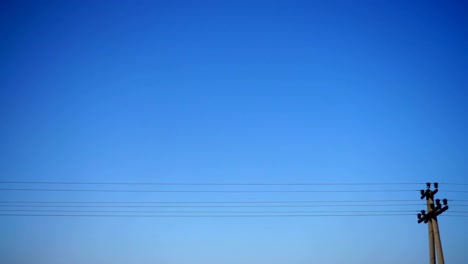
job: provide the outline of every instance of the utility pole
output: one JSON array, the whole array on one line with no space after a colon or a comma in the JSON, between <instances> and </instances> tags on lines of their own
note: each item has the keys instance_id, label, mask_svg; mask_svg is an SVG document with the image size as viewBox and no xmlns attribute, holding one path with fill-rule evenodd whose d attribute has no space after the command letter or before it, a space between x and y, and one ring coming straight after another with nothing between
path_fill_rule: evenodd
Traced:
<instances>
[{"instance_id":1,"label":"utility pole","mask_svg":"<svg viewBox=\"0 0 468 264\"><path fill-rule=\"evenodd\" d=\"M428 228L428 232L429 252L429 263L432 264L436 264L435 257L435 249L434 238L434 234L432 226L432 219L428 219L427 224ZM430 201L429 199L426 199L427 203L427 211L429 212L431 210ZM425 193L424 195L422 191L421 193L421 199L424 199L423 194L425 197Z\"/></svg>"},{"instance_id":2,"label":"utility pole","mask_svg":"<svg viewBox=\"0 0 468 264\"><path fill-rule=\"evenodd\" d=\"M427 213L423 209L418 215L418 224L423 222L428 224L429 253L430 259L430 264L435 264L435 252L437 249L437 260L438 264L444 264L444 260L442 247L438 225L437 216L445 212L448 208L448 203L447 199L443 199L444 208L438 199L436 199L436 205L434 205L434 196L438 191L438 183L434 183L434 190L431 190L431 183L426 183L426 190L421 190L421 199L426 198L427 204Z\"/></svg>"}]
</instances>

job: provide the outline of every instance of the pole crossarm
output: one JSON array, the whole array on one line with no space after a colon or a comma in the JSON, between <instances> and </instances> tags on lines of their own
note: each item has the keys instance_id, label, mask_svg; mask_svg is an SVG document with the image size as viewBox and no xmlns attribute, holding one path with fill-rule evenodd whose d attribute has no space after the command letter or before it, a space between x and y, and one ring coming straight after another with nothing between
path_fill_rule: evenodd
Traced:
<instances>
[{"instance_id":1,"label":"pole crossarm","mask_svg":"<svg viewBox=\"0 0 468 264\"><path fill-rule=\"evenodd\" d=\"M421 195L421 199L425 199L424 198L430 202L430 206L431 210L425 211L427 210L421 210L417 215L418 219L418 223L423 223L421 222L428 223L429 219L433 219L444 212L448 210L449 206L448 207L448 202L447 198L442 200L443 206L442 208L441 200L437 199L435 200L436 204L434 206L433 199L435 194L438 193L438 182L434 183L434 190L431 190L431 183L426 183L426 190L422 190L420 191Z\"/></svg>"}]
</instances>

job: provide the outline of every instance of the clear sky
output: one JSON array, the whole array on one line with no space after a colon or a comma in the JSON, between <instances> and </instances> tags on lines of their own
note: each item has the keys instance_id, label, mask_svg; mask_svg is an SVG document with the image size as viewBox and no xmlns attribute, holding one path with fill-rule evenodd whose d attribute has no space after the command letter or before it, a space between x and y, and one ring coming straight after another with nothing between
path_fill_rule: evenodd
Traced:
<instances>
[{"instance_id":1,"label":"clear sky","mask_svg":"<svg viewBox=\"0 0 468 264\"><path fill-rule=\"evenodd\" d=\"M229 183L276 182L349 183L372 182L427 182L468 183L468 5L462 1L279 1L40 1L3 1L0 5L0 179L4 181L203 182ZM239 263L272 264L339 263L382 264L427 262L427 227L416 223L416 215L395 217L233 218L116 218L0 217L0 263L71 264L125 263L192 264ZM72 193L0 191L0 200L95 201L205 201L413 199L420 204L418 193L120 193ZM468 218L446 217L439 219L446 263L467 264L466 242ZM443 190L462 190L467 186L444 186L440 192L441 198L468 200L468 193L448 193ZM178 186L170 190L233 190L239 187L196 187ZM397 189L420 189L425 186L392 186ZM293 187L298 191L317 187ZM398 209L419 210L419 206ZM267 189L294 189L282 186Z\"/></svg>"}]
</instances>

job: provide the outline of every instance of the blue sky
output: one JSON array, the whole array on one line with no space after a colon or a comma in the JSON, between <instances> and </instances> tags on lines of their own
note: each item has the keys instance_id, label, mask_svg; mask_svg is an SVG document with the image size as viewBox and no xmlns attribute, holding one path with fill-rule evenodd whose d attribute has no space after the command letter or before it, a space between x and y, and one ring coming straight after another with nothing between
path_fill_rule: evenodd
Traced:
<instances>
[{"instance_id":1,"label":"blue sky","mask_svg":"<svg viewBox=\"0 0 468 264\"><path fill-rule=\"evenodd\" d=\"M468 183L467 97L468 71L468 31L467 4L460 1L96 1L23 1L1 4L0 85L0 179L29 181L218 182L330 182L427 182ZM259 263L412 263L427 260L426 226L417 225L414 216L383 218L159 219L1 217L0 259L2 263L160 263L164 264ZM418 193L322 194L157 194L46 193L1 191L1 200L151 200L228 201L318 199L419 199ZM461 264L468 262L468 256L461 246L466 236L467 218L445 217L440 223L447 263ZM468 199L465 193L444 193L442 187L440 195L452 199Z\"/></svg>"}]
</instances>

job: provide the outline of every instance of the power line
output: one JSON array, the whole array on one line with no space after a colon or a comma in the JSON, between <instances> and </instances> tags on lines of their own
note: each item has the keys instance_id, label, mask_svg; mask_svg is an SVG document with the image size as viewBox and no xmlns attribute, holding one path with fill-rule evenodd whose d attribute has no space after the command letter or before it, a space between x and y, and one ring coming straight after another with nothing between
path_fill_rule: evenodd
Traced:
<instances>
[{"instance_id":1,"label":"power line","mask_svg":"<svg viewBox=\"0 0 468 264\"><path fill-rule=\"evenodd\" d=\"M259 214L264 213L303 213L325 213L329 214L336 213L334 214L351 213L393 213L414 212L414 210L397 210L393 211L381 210L364 210L356 211L344 210L332 211L328 210L324 211L323 210L317 211L278 211L179 211L181 210L173 211L174 210L169 211L137 210L139 211L131 210L47 210L13 209L6 209L8 210L1 209L0 212L38 212L73 213L164 213L202 213L218 213L228 214L249 213L255 213ZM451 211L457 213L467 214L468 211Z\"/></svg>"},{"instance_id":2,"label":"power line","mask_svg":"<svg viewBox=\"0 0 468 264\"><path fill-rule=\"evenodd\" d=\"M396 216L411 216L414 214L398 213L392 214L343 214L339 215L333 214L323 214L319 215L315 214L311 215L308 214L304 215L286 215L288 214L280 215L127 215L85 214L0 214L0 216L32 217L91 217L124 218L278 218L301 217L373 217ZM447 215L447 217L468 217L468 215Z\"/></svg>"},{"instance_id":3,"label":"power line","mask_svg":"<svg viewBox=\"0 0 468 264\"><path fill-rule=\"evenodd\" d=\"M454 185L461 186L468 186L468 183L439 183L439 185L452 185L456 186Z\"/></svg>"},{"instance_id":4,"label":"power line","mask_svg":"<svg viewBox=\"0 0 468 264\"><path fill-rule=\"evenodd\" d=\"M365 186L374 186L397 185L420 185L426 183L418 182L420 183L414 182L369 182L355 183L351 182L331 183L314 183L310 182L276 183L259 182L253 183L237 183L233 182L229 183L204 182L184 182L180 183L172 182L103 182L81 181L0 181L0 184L28 184L61 185L149 185L172 186ZM452 183L440 183L441 185L464 186L468 186L468 183Z\"/></svg>"},{"instance_id":5,"label":"power line","mask_svg":"<svg viewBox=\"0 0 468 264\"><path fill-rule=\"evenodd\" d=\"M410 216L415 214L355 214L337 215L333 214L311 215L249 215L113 215L81 214L73 214L75 215L67 214L0 214L0 216L36 216L65 217L138 217L161 218L189 218L193 217L196 218L200 217L207 218L212 218L249 217L353 217L376 216Z\"/></svg>"},{"instance_id":6,"label":"power line","mask_svg":"<svg viewBox=\"0 0 468 264\"><path fill-rule=\"evenodd\" d=\"M414 202L414 200L301 200L297 201L0 201L0 203L30 203L37 204L41 203L58 204L77 204L88 203L105 204L103 203L116 204L120 203L127 204L247 204L270 203L357 203L380 202ZM453 199L448 201L454 201Z\"/></svg>"},{"instance_id":7,"label":"power line","mask_svg":"<svg viewBox=\"0 0 468 264\"><path fill-rule=\"evenodd\" d=\"M267 201L13 201L0 201L0 206L7 204L19 204L23 205L32 204L32 205L51 204L55 205L70 204L74 205L93 204L103 205L106 204L121 204L119 205L128 204L306 204L310 203L329 204L343 204L358 203L356 204L363 203L362 206L369 206L368 203L383 203L382 206L419 205L414 203L414 200L400 200L307 200ZM447 200L450 201L468 201L468 200ZM388 204L396 202L398 204ZM460 204L451 204L454 205L464 205ZM412 204L405 204L408 202Z\"/></svg>"},{"instance_id":8,"label":"power line","mask_svg":"<svg viewBox=\"0 0 468 264\"><path fill-rule=\"evenodd\" d=\"M5 205L1 204L0 207L4 207L33 208L291 208L324 207L343 207L343 205L336 204L330 205L321 205L323 204L315 205ZM362 204L360 205L352 204L346 206L353 207L386 207L409 206L419 206L422 204ZM458 205L461 206L468 206L468 205Z\"/></svg>"},{"instance_id":9,"label":"power line","mask_svg":"<svg viewBox=\"0 0 468 264\"><path fill-rule=\"evenodd\" d=\"M143 193L358 193L391 192L416 192L420 190L131 190L103 189L52 189L30 188L0 188L0 191L30 191L53 192L120 192ZM461 192L468 192L468 191L458 191Z\"/></svg>"},{"instance_id":10,"label":"power line","mask_svg":"<svg viewBox=\"0 0 468 264\"><path fill-rule=\"evenodd\" d=\"M173 186L355 186L366 185L370 186L372 185L376 186L391 185L419 185L425 183L214 183L210 182L204 183L196 183L192 182L186 183L175 183L153 182L101 182L67 181L0 181L0 184L39 184L62 185L150 185Z\"/></svg>"}]
</instances>

